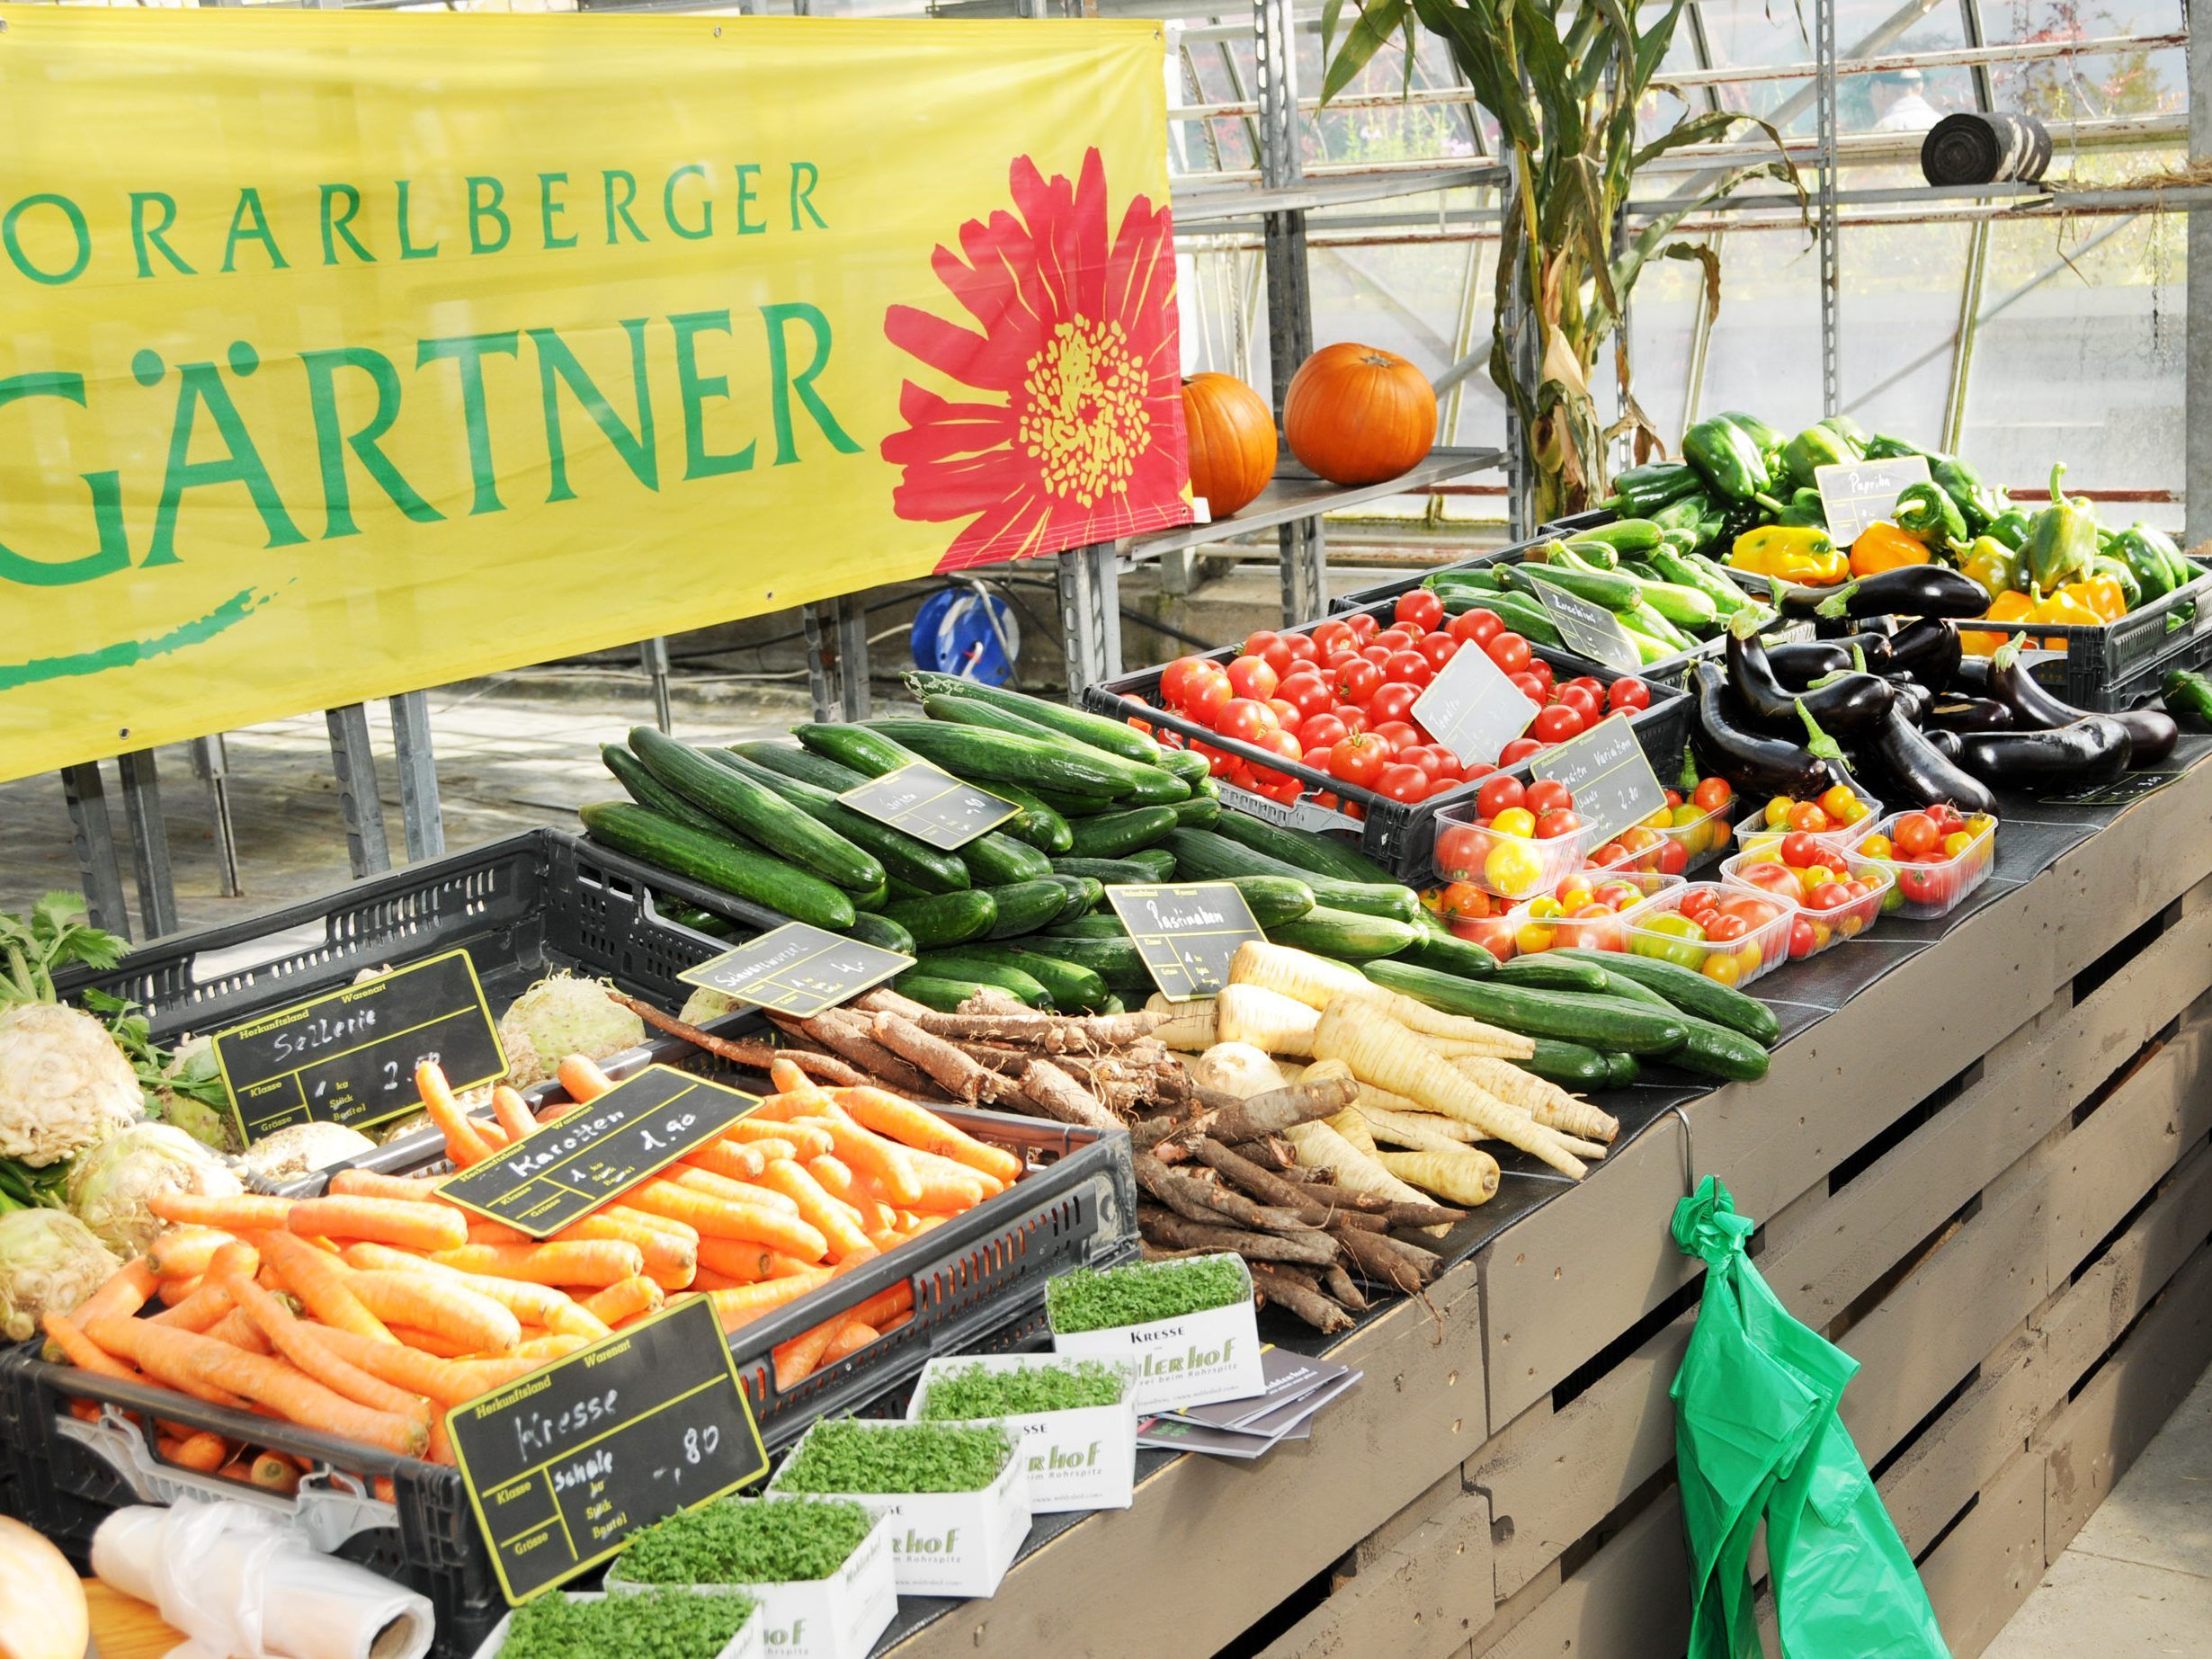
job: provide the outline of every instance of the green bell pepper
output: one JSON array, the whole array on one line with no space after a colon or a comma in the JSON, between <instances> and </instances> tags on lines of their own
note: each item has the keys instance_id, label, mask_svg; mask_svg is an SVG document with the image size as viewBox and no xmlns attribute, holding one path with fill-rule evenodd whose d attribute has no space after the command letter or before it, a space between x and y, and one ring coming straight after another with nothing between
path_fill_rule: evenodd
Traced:
<instances>
[{"instance_id":1,"label":"green bell pepper","mask_svg":"<svg viewBox=\"0 0 2212 1659\"><path fill-rule=\"evenodd\" d=\"M1768 493L1773 484L1766 459L1753 437L1744 429L1725 417L1715 417L1693 424L1683 436L1683 455L1710 486L1712 495L1729 504L1755 503L1770 512L1779 512L1781 504Z\"/></svg>"},{"instance_id":2,"label":"green bell pepper","mask_svg":"<svg viewBox=\"0 0 2212 1659\"><path fill-rule=\"evenodd\" d=\"M1825 417L1815 424L1830 430L1849 442L1856 452L1863 455L1869 435L1864 427L1848 415L1838 415Z\"/></svg>"},{"instance_id":3,"label":"green bell pepper","mask_svg":"<svg viewBox=\"0 0 2212 1659\"><path fill-rule=\"evenodd\" d=\"M1867 438L1863 446L1865 458L1869 459L1897 459L1913 455L1923 455L1928 453L1918 446L1904 440L1880 433L1873 433Z\"/></svg>"},{"instance_id":4,"label":"green bell pepper","mask_svg":"<svg viewBox=\"0 0 2212 1659\"><path fill-rule=\"evenodd\" d=\"M1787 481L1801 491L1816 490L1816 467L1844 464L1862 459L1857 444L1846 435L1824 424L1815 424L1800 432L1785 445L1782 457Z\"/></svg>"},{"instance_id":5,"label":"green bell pepper","mask_svg":"<svg viewBox=\"0 0 2212 1659\"><path fill-rule=\"evenodd\" d=\"M1702 526L1708 532L1698 550L1710 554L1717 549L1719 561L1725 564L1736 539L1750 530L1775 522L1777 514L1757 502L1724 504L1724 510L1713 518L1706 520Z\"/></svg>"},{"instance_id":6,"label":"green bell pepper","mask_svg":"<svg viewBox=\"0 0 2212 1659\"><path fill-rule=\"evenodd\" d=\"M2141 590L2141 600L2131 600L2131 610L2136 603L2160 599L2179 585L2159 542L2172 543L2159 531L2138 522L2127 529L2114 533L2105 544L2105 556L2125 566ZM2177 549L2173 556L2177 561L2180 556Z\"/></svg>"},{"instance_id":7,"label":"green bell pepper","mask_svg":"<svg viewBox=\"0 0 2212 1659\"><path fill-rule=\"evenodd\" d=\"M2017 507L2010 507L1990 522L1983 533L2014 549L2025 547L2031 528L2031 516Z\"/></svg>"},{"instance_id":8,"label":"green bell pepper","mask_svg":"<svg viewBox=\"0 0 2212 1659\"><path fill-rule=\"evenodd\" d=\"M1936 482L1912 484L1898 493L1890 517L1896 526L1922 540L1950 548L1964 545L1969 539L1964 517L1956 501Z\"/></svg>"},{"instance_id":9,"label":"green bell pepper","mask_svg":"<svg viewBox=\"0 0 2212 1659\"><path fill-rule=\"evenodd\" d=\"M2169 674L2163 687L2163 700L2167 710L2178 716L2187 716L2201 722L2212 723L2212 682L2200 673L2180 669Z\"/></svg>"},{"instance_id":10,"label":"green bell pepper","mask_svg":"<svg viewBox=\"0 0 2212 1659\"><path fill-rule=\"evenodd\" d=\"M2066 465L2063 461L2055 463L2050 477L2051 504L2034 515L2026 549L2031 584L2047 593L2087 574L2098 549L2095 520L2085 505L2069 501L2061 494L2059 482Z\"/></svg>"},{"instance_id":11,"label":"green bell pepper","mask_svg":"<svg viewBox=\"0 0 2212 1659\"><path fill-rule=\"evenodd\" d=\"M1763 456L1769 457L1770 471L1774 459L1779 457L1786 444L1781 434L1759 417L1745 411L1722 411L1717 417L1743 430Z\"/></svg>"},{"instance_id":12,"label":"green bell pepper","mask_svg":"<svg viewBox=\"0 0 2212 1659\"><path fill-rule=\"evenodd\" d=\"M2026 559L2020 549L2010 546L1988 534L1976 539L1967 549L1960 566L1964 574L1988 591L1993 602L2002 593L2026 593L2028 583Z\"/></svg>"},{"instance_id":13,"label":"green bell pepper","mask_svg":"<svg viewBox=\"0 0 2212 1659\"><path fill-rule=\"evenodd\" d=\"M1664 531L1681 530L1694 531L1700 521L1715 511L1711 497L1701 486L1646 515Z\"/></svg>"},{"instance_id":14,"label":"green bell pepper","mask_svg":"<svg viewBox=\"0 0 2212 1659\"><path fill-rule=\"evenodd\" d=\"M1931 451L1928 457L1931 478L1957 507L1968 536L1980 535L2003 508L1993 502L1993 495L1976 469L1958 458Z\"/></svg>"},{"instance_id":15,"label":"green bell pepper","mask_svg":"<svg viewBox=\"0 0 2212 1659\"><path fill-rule=\"evenodd\" d=\"M1654 511L1684 496L1699 487L1700 482L1697 470L1683 461L1662 461L1628 468L1614 478L1614 494L1599 504L1624 517L1648 517Z\"/></svg>"},{"instance_id":16,"label":"green bell pepper","mask_svg":"<svg viewBox=\"0 0 2212 1659\"><path fill-rule=\"evenodd\" d=\"M2138 520L2115 534L2113 551L2136 569L2138 557L2161 564L2167 575L2167 592L2186 584L2199 573L2187 562L2172 538Z\"/></svg>"}]
</instances>

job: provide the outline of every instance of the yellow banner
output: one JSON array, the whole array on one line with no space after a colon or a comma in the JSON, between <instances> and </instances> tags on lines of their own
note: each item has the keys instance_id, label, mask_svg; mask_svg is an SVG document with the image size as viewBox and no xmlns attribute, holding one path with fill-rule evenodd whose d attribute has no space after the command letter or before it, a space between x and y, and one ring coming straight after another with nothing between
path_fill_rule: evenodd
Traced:
<instances>
[{"instance_id":1,"label":"yellow banner","mask_svg":"<svg viewBox=\"0 0 2212 1659\"><path fill-rule=\"evenodd\" d=\"M1188 520L1159 26L1150 22L993 22L125 12L0 6L0 779L979 563L1053 551Z\"/></svg>"}]
</instances>

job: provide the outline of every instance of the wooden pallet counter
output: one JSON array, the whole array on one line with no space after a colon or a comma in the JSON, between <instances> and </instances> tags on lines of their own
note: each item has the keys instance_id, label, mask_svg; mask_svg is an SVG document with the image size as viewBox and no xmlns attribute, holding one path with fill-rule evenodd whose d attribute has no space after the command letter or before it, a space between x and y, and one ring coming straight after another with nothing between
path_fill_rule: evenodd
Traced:
<instances>
[{"instance_id":1,"label":"wooden pallet counter","mask_svg":"<svg viewBox=\"0 0 2212 1659\"><path fill-rule=\"evenodd\" d=\"M1299 1442L1249 1465L1193 1456L1146 1460L1134 1508L1041 1526L994 1599L903 1606L898 1659L986 1653L1539 1655L1646 1659L1681 1650L1688 1608L1668 1389L1695 1314L1697 1265L1674 1249L1666 1223L1693 1173L1718 1173L1761 1226L1753 1253L1778 1295L1862 1362L1842 1411L1926 1582L1956 1655L1979 1653L2212 1358L2212 743L2190 739L2175 780L2117 812L2016 802L2001 832L1997 877L1944 923L1894 923L1763 984L1788 1032L1765 1081L1701 1094L1660 1086L1627 1092L1622 1120L1636 1132L1582 1183L1539 1191L1510 1177L1485 1238L1419 1302L1396 1302L1325 1350L1367 1374Z\"/></svg>"}]
</instances>

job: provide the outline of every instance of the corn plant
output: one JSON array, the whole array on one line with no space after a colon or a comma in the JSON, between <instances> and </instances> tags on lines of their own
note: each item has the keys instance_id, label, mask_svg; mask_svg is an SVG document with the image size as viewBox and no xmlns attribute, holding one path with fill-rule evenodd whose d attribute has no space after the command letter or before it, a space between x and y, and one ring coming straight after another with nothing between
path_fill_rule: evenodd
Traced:
<instances>
[{"instance_id":1,"label":"corn plant","mask_svg":"<svg viewBox=\"0 0 2212 1659\"><path fill-rule=\"evenodd\" d=\"M1639 142L1639 113L1660 95L1653 87L1688 0L1353 0L1358 14L1339 48L1333 45L1345 0L1326 0L1324 9L1325 103L1349 84L1394 37L1403 37L1409 69L1418 28L1442 40L1479 107L1495 122L1509 173L1490 365L1492 377L1517 413L1539 521L1580 511L1608 494L1608 449L1625 437L1637 460L1661 451L1662 441L1633 396L1623 308L1643 268L1655 256L1699 262L1708 317L1717 314L1721 287L1718 257L1706 245L1668 240L1682 219L1757 176L1780 177L1805 197L1788 160L1720 166L1624 237L1616 233L1637 172L1669 151L1722 139L1739 123L1755 123L1779 147L1775 129L1753 115L1723 110L1686 115L1659 137ZM1619 416L1607 424L1592 388L1601 351L1610 343L1618 387ZM1517 298L1534 338L1530 377L1517 375L1508 324Z\"/></svg>"}]
</instances>

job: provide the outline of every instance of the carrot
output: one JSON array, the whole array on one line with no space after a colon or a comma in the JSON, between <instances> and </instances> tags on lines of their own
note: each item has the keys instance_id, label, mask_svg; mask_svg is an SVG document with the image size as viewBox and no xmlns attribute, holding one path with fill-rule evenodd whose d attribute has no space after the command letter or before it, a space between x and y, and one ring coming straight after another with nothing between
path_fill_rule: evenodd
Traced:
<instances>
[{"instance_id":1,"label":"carrot","mask_svg":"<svg viewBox=\"0 0 2212 1659\"><path fill-rule=\"evenodd\" d=\"M593 1061L587 1057L577 1054L564 1057L557 1065L557 1076L562 1087L577 1104L586 1103L604 1094L615 1086L613 1080Z\"/></svg>"},{"instance_id":2,"label":"carrot","mask_svg":"<svg viewBox=\"0 0 2212 1659\"><path fill-rule=\"evenodd\" d=\"M521 1095L510 1086L503 1084L494 1087L492 1093L492 1105L496 1119L512 1142L533 1133L539 1126Z\"/></svg>"},{"instance_id":3,"label":"carrot","mask_svg":"<svg viewBox=\"0 0 2212 1659\"><path fill-rule=\"evenodd\" d=\"M862 1322L880 1329L887 1320L897 1315L911 1311L914 1303L912 1283L901 1281L847 1311L844 1318Z\"/></svg>"},{"instance_id":4,"label":"carrot","mask_svg":"<svg viewBox=\"0 0 2212 1659\"><path fill-rule=\"evenodd\" d=\"M819 1094L823 1093L792 1060L779 1056L772 1057L771 1076L779 1093L783 1095L804 1093Z\"/></svg>"},{"instance_id":5,"label":"carrot","mask_svg":"<svg viewBox=\"0 0 2212 1659\"><path fill-rule=\"evenodd\" d=\"M521 1244L537 1242L529 1235L506 1225L479 1218L472 1218L468 1224L467 1242L470 1244Z\"/></svg>"},{"instance_id":6,"label":"carrot","mask_svg":"<svg viewBox=\"0 0 2212 1659\"><path fill-rule=\"evenodd\" d=\"M724 1140L755 1144L780 1141L793 1146L798 1153L809 1157L825 1155L833 1149L828 1135L810 1127L789 1122L761 1121L755 1114L738 1120L725 1132Z\"/></svg>"},{"instance_id":7,"label":"carrot","mask_svg":"<svg viewBox=\"0 0 2212 1659\"><path fill-rule=\"evenodd\" d=\"M197 1293L203 1284L204 1275L182 1280L165 1279L159 1281L156 1291L156 1298L165 1309L173 1310Z\"/></svg>"},{"instance_id":8,"label":"carrot","mask_svg":"<svg viewBox=\"0 0 2212 1659\"><path fill-rule=\"evenodd\" d=\"M350 1333L325 1330L321 1337L326 1347L366 1372L409 1393L424 1396L443 1407L457 1405L498 1383L484 1380L490 1373L478 1368L506 1363L459 1360L438 1357L410 1345L373 1341Z\"/></svg>"},{"instance_id":9,"label":"carrot","mask_svg":"<svg viewBox=\"0 0 2212 1659\"><path fill-rule=\"evenodd\" d=\"M849 1167L830 1154L807 1159L804 1166L824 1190L843 1201L859 1208L868 1195Z\"/></svg>"},{"instance_id":10,"label":"carrot","mask_svg":"<svg viewBox=\"0 0 2212 1659\"><path fill-rule=\"evenodd\" d=\"M608 1334L607 1326L586 1313L563 1291L542 1285L512 1279L471 1274L438 1262L364 1241L347 1245L344 1256L349 1266L362 1271L386 1270L429 1274L486 1297L508 1308L521 1324L593 1340Z\"/></svg>"},{"instance_id":11,"label":"carrot","mask_svg":"<svg viewBox=\"0 0 2212 1659\"><path fill-rule=\"evenodd\" d=\"M392 1176L359 1169L334 1171L328 1181L328 1192L334 1196L367 1197L420 1202L445 1202L439 1191L441 1178Z\"/></svg>"},{"instance_id":12,"label":"carrot","mask_svg":"<svg viewBox=\"0 0 2212 1659\"><path fill-rule=\"evenodd\" d=\"M165 1307L163 1312L152 1316L156 1322L196 1333L204 1333L224 1317L234 1307L233 1299L226 1288L210 1274L195 1282L197 1287L189 1297Z\"/></svg>"},{"instance_id":13,"label":"carrot","mask_svg":"<svg viewBox=\"0 0 2212 1659\"><path fill-rule=\"evenodd\" d=\"M411 1395L351 1364L320 1342L317 1328L303 1323L244 1274L232 1274L224 1281L239 1306L284 1360L317 1382L360 1405L427 1423L427 1407L421 1396Z\"/></svg>"},{"instance_id":14,"label":"carrot","mask_svg":"<svg viewBox=\"0 0 2212 1659\"><path fill-rule=\"evenodd\" d=\"M825 1114L811 1119L832 1137L836 1156L858 1174L867 1176L892 1203L904 1207L917 1202L923 1191L914 1163L905 1147L879 1137L857 1124L832 1104Z\"/></svg>"},{"instance_id":15,"label":"carrot","mask_svg":"<svg viewBox=\"0 0 2212 1659\"><path fill-rule=\"evenodd\" d=\"M480 1357L479 1351L467 1342L402 1325L391 1326L394 1341L429 1355L447 1360L471 1360Z\"/></svg>"},{"instance_id":16,"label":"carrot","mask_svg":"<svg viewBox=\"0 0 2212 1659\"><path fill-rule=\"evenodd\" d=\"M837 1335L841 1319L833 1316L772 1351L776 1387L780 1392L789 1390L818 1369L829 1347Z\"/></svg>"},{"instance_id":17,"label":"carrot","mask_svg":"<svg viewBox=\"0 0 2212 1659\"><path fill-rule=\"evenodd\" d=\"M391 1341L393 1335L352 1290L344 1266L334 1257L287 1231L272 1231L254 1235L252 1241L282 1283L321 1324L376 1340Z\"/></svg>"},{"instance_id":18,"label":"carrot","mask_svg":"<svg viewBox=\"0 0 2212 1659\"><path fill-rule=\"evenodd\" d=\"M41 1315L41 1326L52 1344L65 1360L80 1369L119 1379L138 1380L138 1372L106 1351L67 1318L49 1310Z\"/></svg>"},{"instance_id":19,"label":"carrot","mask_svg":"<svg viewBox=\"0 0 2212 1659\"><path fill-rule=\"evenodd\" d=\"M293 1201L288 1199L245 1194L222 1197L209 1197L178 1191L156 1193L148 1201L148 1208L163 1220L222 1229L235 1233L284 1226Z\"/></svg>"},{"instance_id":20,"label":"carrot","mask_svg":"<svg viewBox=\"0 0 2212 1659\"><path fill-rule=\"evenodd\" d=\"M88 1320L108 1315L135 1316L155 1294L158 1284L147 1258L142 1256L132 1259L93 1292L75 1311L73 1316L81 1330Z\"/></svg>"},{"instance_id":21,"label":"carrot","mask_svg":"<svg viewBox=\"0 0 2212 1659\"><path fill-rule=\"evenodd\" d=\"M687 1288L698 1262L696 1234L688 1238L645 1226L641 1212L616 1213L611 1209L588 1217L555 1235L551 1242L576 1240L612 1240L629 1244L639 1249L647 1273L665 1290Z\"/></svg>"},{"instance_id":22,"label":"carrot","mask_svg":"<svg viewBox=\"0 0 2212 1659\"><path fill-rule=\"evenodd\" d=\"M879 1326L879 1334L887 1334L911 1323L913 1318L913 1314L911 1309L888 1320Z\"/></svg>"},{"instance_id":23,"label":"carrot","mask_svg":"<svg viewBox=\"0 0 2212 1659\"><path fill-rule=\"evenodd\" d=\"M264 1450L254 1458L248 1472L248 1482L256 1488L286 1495L296 1494L302 1477L302 1470L298 1464L281 1454Z\"/></svg>"},{"instance_id":24,"label":"carrot","mask_svg":"<svg viewBox=\"0 0 2212 1659\"><path fill-rule=\"evenodd\" d=\"M702 1169L681 1164L664 1172L662 1178L689 1190L756 1208L780 1211L796 1217L800 1210L796 1201L753 1181L735 1179Z\"/></svg>"},{"instance_id":25,"label":"carrot","mask_svg":"<svg viewBox=\"0 0 2212 1659\"><path fill-rule=\"evenodd\" d=\"M784 1158L768 1166L762 1177L763 1184L790 1198L798 1204L800 1217L823 1235L832 1253L841 1259L861 1251L873 1252L852 1209L825 1191L799 1164Z\"/></svg>"},{"instance_id":26,"label":"carrot","mask_svg":"<svg viewBox=\"0 0 2212 1659\"><path fill-rule=\"evenodd\" d=\"M210 1432L200 1431L178 1440L163 1436L158 1442L161 1455L173 1465L199 1473L212 1474L229 1459L228 1447L222 1438Z\"/></svg>"},{"instance_id":27,"label":"carrot","mask_svg":"<svg viewBox=\"0 0 2212 1659\"><path fill-rule=\"evenodd\" d=\"M767 1245L810 1262L819 1262L828 1252L828 1244L820 1232L796 1217L763 1208L737 1204L664 1182L655 1182L635 1191L628 1196L635 1206L684 1220L698 1227L704 1237L734 1238Z\"/></svg>"},{"instance_id":28,"label":"carrot","mask_svg":"<svg viewBox=\"0 0 2212 1659\"><path fill-rule=\"evenodd\" d=\"M819 1268L807 1275L768 1280L729 1290L718 1290L707 1293L726 1332L732 1331L826 1283L833 1275L831 1270Z\"/></svg>"},{"instance_id":29,"label":"carrot","mask_svg":"<svg viewBox=\"0 0 2212 1659\"><path fill-rule=\"evenodd\" d=\"M433 1253L429 1260L467 1273L516 1280L545 1286L606 1287L644 1271L643 1254L638 1245L617 1240L578 1241L516 1246L467 1245Z\"/></svg>"},{"instance_id":30,"label":"carrot","mask_svg":"<svg viewBox=\"0 0 2212 1659\"><path fill-rule=\"evenodd\" d=\"M725 1280L748 1283L763 1279L779 1276L772 1270L775 1262L781 1258L779 1253L764 1245L740 1240L713 1238L701 1240L698 1247L700 1273L713 1273ZM711 1288L699 1285L695 1278L694 1288Z\"/></svg>"},{"instance_id":31,"label":"carrot","mask_svg":"<svg viewBox=\"0 0 2212 1659\"><path fill-rule=\"evenodd\" d=\"M506 1359L527 1360L540 1363L552 1359L561 1358L588 1344L588 1339L579 1334L547 1333L533 1337L518 1345Z\"/></svg>"},{"instance_id":32,"label":"carrot","mask_svg":"<svg viewBox=\"0 0 2212 1659\"><path fill-rule=\"evenodd\" d=\"M961 1213L1003 1189L994 1178L933 1154L906 1149L905 1155L914 1168L921 1194L909 1208L942 1213Z\"/></svg>"},{"instance_id":33,"label":"carrot","mask_svg":"<svg viewBox=\"0 0 2212 1659\"><path fill-rule=\"evenodd\" d=\"M736 1279L703 1267L697 1271L689 1289L699 1292L734 1289L754 1280L748 1279Z\"/></svg>"},{"instance_id":34,"label":"carrot","mask_svg":"<svg viewBox=\"0 0 2212 1659\"><path fill-rule=\"evenodd\" d=\"M465 1169L489 1157L490 1148L459 1107L441 1067L434 1062L424 1061L416 1067L415 1080L421 1101L431 1119L445 1137L448 1155L457 1168Z\"/></svg>"},{"instance_id":35,"label":"carrot","mask_svg":"<svg viewBox=\"0 0 2212 1659\"><path fill-rule=\"evenodd\" d=\"M471 1128L486 1147L487 1156L504 1149L512 1144L512 1138L504 1128L495 1121L470 1117L468 1121Z\"/></svg>"},{"instance_id":36,"label":"carrot","mask_svg":"<svg viewBox=\"0 0 2212 1659\"><path fill-rule=\"evenodd\" d=\"M466 1343L470 1352L504 1353L521 1342L520 1322L507 1307L463 1287L424 1275L379 1270L354 1273L347 1282L361 1302L379 1318L407 1325L455 1342Z\"/></svg>"},{"instance_id":37,"label":"carrot","mask_svg":"<svg viewBox=\"0 0 2212 1659\"><path fill-rule=\"evenodd\" d=\"M265 1355L274 1352L272 1344L243 1310L234 1307L202 1333L211 1339L223 1342L252 1353Z\"/></svg>"},{"instance_id":38,"label":"carrot","mask_svg":"<svg viewBox=\"0 0 2212 1659\"><path fill-rule=\"evenodd\" d=\"M639 1273L615 1283L582 1300L581 1307L611 1328L632 1319L656 1311L665 1300L662 1288L648 1277Z\"/></svg>"},{"instance_id":39,"label":"carrot","mask_svg":"<svg viewBox=\"0 0 2212 1659\"><path fill-rule=\"evenodd\" d=\"M596 1217L611 1218L644 1226L683 1239L694 1244L700 1236L696 1229L679 1220L654 1215L634 1208L617 1203L607 1205L595 1213Z\"/></svg>"},{"instance_id":40,"label":"carrot","mask_svg":"<svg viewBox=\"0 0 2212 1659\"><path fill-rule=\"evenodd\" d=\"M400 1247L428 1251L455 1248L467 1243L468 1222L460 1211L454 1208L369 1197L339 1197L301 1200L294 1205L288 1221L290 1231L306 1236L325 1236L335 1239L364 1239Z\"/></svg>"},{"instance_id":41,"label":"carrot","mask_svg":"<svg viewBox=\"0 0 2212 1659\"><path fill-rule=\"evenodd\" d=\"M915 1149L933 1153L995 1178L1003 1185L1013 1182L1023 1172L1021 1159L1003 1149L980 1142L923 1107L872 1086L836 1090L832 1097L860 1126Z\"/></svg>"},{"instance_id":42,"label":"carrot","mask_svg":"<svg viewBox=\"0 0 2212 1659\"><path fill-rule=\"evenodd\" d=\"M834 1363L877 1339L879 1333L873 1326L854 1319L843 1325L831 1343L824 1357L825 1364Z\"/></svg>"},{"instance_id":43,"label":"carrot","mask_svg":"<svg viewBox=\"0 0 2212 1659\"><path fill-rule=\"evenodd\" d=\"M699 1168L738 1181L751 1181L758 1178L769 1162L768 1155L756 1146L741 1146L718 1140L699 1148L682 1161Z\"/></svg>"},{"instance_id":44,"label":"carrot","mask_svg":"<svg viewBox=\"0 0 2212 1659\"><path fill-rule=\"evenodd\" d=\"M156 1277L165 1280L188 1278L204 1273L219 1247L233 1241L233 1235L219 1229L188 1226L167 1228L149 1244L146 1256Z\"/></svg>"}]
</instances>

